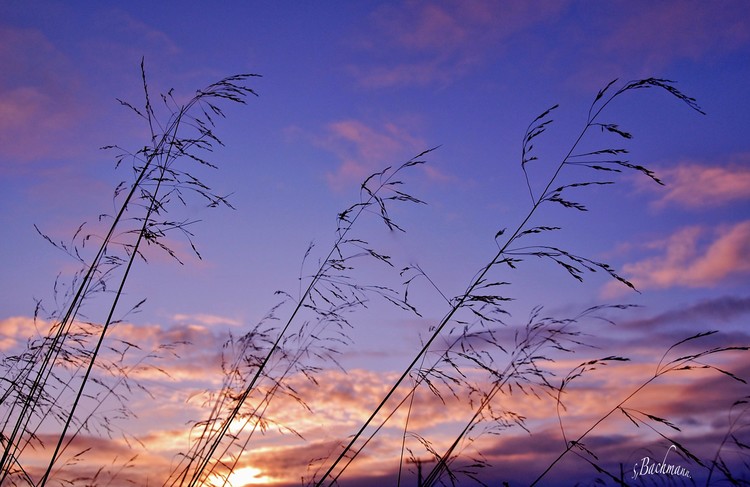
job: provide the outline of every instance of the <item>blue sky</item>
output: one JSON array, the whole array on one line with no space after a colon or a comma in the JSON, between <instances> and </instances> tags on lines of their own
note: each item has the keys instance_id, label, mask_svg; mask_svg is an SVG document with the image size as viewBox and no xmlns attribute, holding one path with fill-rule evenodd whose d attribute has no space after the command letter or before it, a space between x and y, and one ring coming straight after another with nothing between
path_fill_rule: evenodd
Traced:
<instances>
[{"instance_id":1,"label":"blue sky","mask_svg":"<svg viewBox=\"0 0 750 487\"><path fill-rule=\"evenodd\" d=\"M153 251L128 282L126 303L148 299L140 314L129 316L118 337L137 336L151 344L171 336L189 337L196 343L165 363L177 382L154 380L153 388L170 392L170 404L184 404L183 393L216 384L209 371L218 368L218 351L227 333L242 334L277 302L276 290L297 291L302 258L310 241L315 244L308 266L324 256L335 237L337 214L359 199L359 183L372 172L403 163L428 148L427 163L404 173L405 188L427 205L402 205L393 214L406 233L390 233L376 220L363 222L360 235L393 258L396 269L418 263L446 296L459 295L497 250L496 231L517 226L532 206L520 164L523 133L535 117L555 103L554 122L536 144L540 160L529 171L538 189L581 131L595 93L613 79L666 78L699 103L706 116L658 90L637 90L614 102L605 118L632 133L629 160L655 170L665 187L637 174L620 174L614 186L581 188L580 199L590 210L584 213L546 205L532 223L564 227L540 240L613 265L642 292L634 293L598 272L580 284L555 265L533 259L498 279L511 281L510 326L524 322L531 309L541 304L552 315L567 316L598 303L626 302L642 306L615 314L617 323L586 330L606 354L633 356L633 369L616 369L603 383L609 399L620 397L670 344L704 329L722 329L721 344L748 344L750 219L750 149L747 134L750 93L750 9L745 2L387 2L227 2L217 5L43 1L0 4L0 193L5 291L0 297L2 353L10 354L34 329L30 322L36 297L54 309L52 284L59 272L63 285L77 266L38 235L33 224L56 241L67 241L81 222L97 230L97 215L113 211L112 191L119 181L131 178L126 166L115 170L113 153L97 149L111 143L136 150L148 140L147 127L115 99L142 104L139 65L143 57L152 97L173 87L178 100L186 100L199 88L233 73L258 73L248 84L258 93L244 106L229 106L216 131L225 144L212 155L220 169L198 174L237 209L206 209L195 199L173 213L201 221L192 227L202 260L192 255L185 240L170 240L185 265ZM340 359L351 374L324 369L322 384L340 384L340 390L309 392L315 420L281 406L278 414L306 431L307 447L284 435L260 441L262 462L247 461L274 482L292 481L267 454L298 456L351 434L359 409L352 397L380 398L385 382L399 374L430 327L445 314L446 304L423 279L410 290L423 318L394 310L375 300L357 319ZM701 399L691 396L679 404L655 392L643 404L700 427L683 438L709 450L722 422L693 410ZM509 444L530 449L513 460L519 467L509 478L523 486L539 468L547 451L534 452L535 440L520 429L507 441L479 443L495 465L507 465ZM632 451L661 444L624 423L605 428L599 439L611 462L633 463ZM718 379L696 375L695 382L672 381L659 387L681 393L710 383L718 417L724 418L731 401L749 391ZM355 480L394 473L392 441L389 435L352 475ZM180 427L161 425L155 410L144 413L137 429L156 443ZM364 263L359 279L399 286L399 275ZM542 439L556 434L548 412L528 416ZM425 399L425 410L453 419L465 414L465 401L442 410ZM424 421L437 443L450 437L451 422ZM746 354L722 358L736 373L749 370ZM145 457L163 467L171 447L153 447ZM589 350L559 361L560 371L592 356ZM585 405L608 401L587 395L598 388L596 380L580 393ZM570 424L583 425L597 413L584 407ZM577 470L574 463L561 466L559 479ZM147 398L135 398L132 404L149 410ZM602 137L602 144L620 144L620 140ZM487 479L502 480L491 467ZM580 481L597 477L592 469ZM100 305L92 302L93 321Z\"/></svg>"}]
</instances>

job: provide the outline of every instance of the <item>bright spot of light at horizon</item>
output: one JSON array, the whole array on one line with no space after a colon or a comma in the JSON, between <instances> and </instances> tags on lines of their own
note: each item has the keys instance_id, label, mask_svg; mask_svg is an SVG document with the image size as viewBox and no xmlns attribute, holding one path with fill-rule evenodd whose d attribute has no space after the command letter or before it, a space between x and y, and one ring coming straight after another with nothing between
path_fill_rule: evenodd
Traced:
<instances>
[{"instance_id":1,"label":"bright spot of light at horizon","mask_svg":"<svg viewBox=\"0 0 750 487\"><path fill-rule=\"evenodd\" d=\"M261 485L270 483L272 479L262 474L262 470L257 468L248 466L235 469L229 476L226 482L216 474L210 484L217 487L222 486L241 487L253 485Z\"/></svg>"}]
</instances>

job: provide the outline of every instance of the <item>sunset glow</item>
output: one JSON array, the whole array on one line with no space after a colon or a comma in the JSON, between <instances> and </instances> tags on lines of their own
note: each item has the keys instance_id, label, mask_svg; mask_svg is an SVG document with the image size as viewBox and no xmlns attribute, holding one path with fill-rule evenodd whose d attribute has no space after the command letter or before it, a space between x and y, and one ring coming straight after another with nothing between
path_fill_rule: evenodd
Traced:
<instances>
[{"instance_id":1,"label":"sunset glow","mask_svg":"<svg viewBox=\"0 0 750 487\"><path fill-rule=\"evenodd\" d=\"M227 485L234 487L243 487L255 485L264 485L270 483L270 479L262 475L262 470L252 467L244 467L234 470L229 476L226 483L224 483L224 479L216 479L212 485L220 486Z\"/></svg>"},{"instance_id":2,"label":"sunset glow","mask_svg":"<svg viewBox=\"0 0 750 487\"><path fill-rule=\"evenodd\" d=\"M0 295L0 421L3 425L0 485L367 487L430 485L548 486L595 485L677 485L689 475L697 485L746 485L750 480L750 68L750 3L742 0L586 1L465 0L345 2L37 2L0 2L0 191L3 285Z\"/></svg>"}]
</instances>

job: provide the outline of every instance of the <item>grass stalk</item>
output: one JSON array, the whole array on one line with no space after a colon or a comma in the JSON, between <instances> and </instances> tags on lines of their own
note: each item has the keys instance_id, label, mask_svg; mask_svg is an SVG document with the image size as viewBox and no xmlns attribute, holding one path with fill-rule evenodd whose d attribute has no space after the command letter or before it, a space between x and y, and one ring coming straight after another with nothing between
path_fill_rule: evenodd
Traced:
<instances>
[{"instance_id":1,"label":"grass stalk","mask_svg":"<svg viewBox=\"0 0 750 487\"><path fill-rule=\"evenodd\" d=\"M166 128L161 126L151 105L143 60L141 72L146 100L143 112L126 102L119 102L130 108L147 121L151 132L151 149L147 146L132 156L137 160L140 153L146 157L143 163L135 166L136 176L91 261L87 265L76 247L55 244L47 235L43 237L81 262L85 270L60 320L55 322L48 337L30 354L21 355L20 361L25 363L3 396L3 405L17 389L10 407L6 411L5 430L12 418L16 418L10 435L3 434L3 454L0 464L2 475L0 483L4 483L15 468L20 468L25 477L29 478L19 457L47 417L60 419L63 425L45 472L36 485L43 486L50 480L53 467L59 460L65 441L69 445L73 438L66 435L74 422L86 388L91 385L93 372L109 328L118 321L113 317L137 255L143 257L140 248L143 242L153 243L175 256L159 239L168 228L183 229L180 223L158 222L152 217L166 211L167 195L176 192L180 196L180 176L184 176L195 185L186 187L215 202L225 202L222 197L212 195L207 187L184 171L170 168L176 160L184 156L204 164L212 165L195 155L191 149L210 150L214 142L220 142L209 128L214 122L205 110L201 107L205 120L190 116L189 112L199 105L206 105L216 115L223 116L222 111L208 100L215 98L244 103L244 96L255 92L241 84L252 75L242 75L226 78L201 91L185 105L172 112ZM46 394L68 339L72 339L72 328L85 302L93 293L104 291L111 273L124 263L124 267L119 284L107 309L107 315L96 336L85 335L81 341L76 340L78 369L73 371L57 398L77 380L75 396L70 406L58 415L48 415L52 408L64 408L52 400L47 407L41 403ZM139 228L123 232L135 234L135 244L117 243L114 237L126 220L125 214L139 199L146 199L144 216L127 218L131 221L140 221ZM180 136L181 124L189 118L199 135L190 139ZM119 247L126 251L127 260L111 253L112 247ZM160 194L168 180L174 183L166 195ZM34 429L29 426L34 417L41 418ZM166 106L174 99L170 97L162 96ZM146 186L154 182L155 188L152 192ZM93 337L91 348L84 348ZM121 193L119 185L114 195ZM157 128L163 131L162 135L156 132ZM82 225L74 237L78 237Z\"/></svg>"},{"instance_id":2,"label":"grass stalk","mask_svg":"<svg viewBox=\"0 0 750 487\"><path fill-rule=\"evenodd\" d=\"M654 374L638 386L594 422L581 434L574 440L566 441L566 447L529 486L532 487L536 485L570 452L581 445L583 440L603 422L619 410L629 419L635 423L634 416L624 408L625 404L635 397L651 384L664 375L677 371L683 371L698 368L703 369L707 368L713 369L738 381L746 384L745 380L715 366L705 364L700 360L715 355L735 351L749 351L750 347L746 346L725 346L712 348L695 353L684 355L664 363L668 354L673 350L683 344L715 334L715 330L696 334L675 343L663 354ZM674 438L668 439L683 453L701 465L701 461ZM678 431L679 429L666 420L652 415L646 414L651 420L668 426ZM564 380L558 391L557 403L560 404L562 391L571 380ZM580 365L581 371L569 377L578 377L585 371L582 367L592 365L594 361Z\"/></svg>"},{"instance_id":3,"label":"grass stalk","mask_svg":"<svg viewBox=\"0 0 750 487\"><path fill-rule=\"evenodd\" d=\"M533 147L531 141L544 132L548 124L552 121L548 116L558 106L556 105L544 112L531 122L524 138L522 167L526 176L532 202L531 208L488 263L479 270L462 295L456 298L448 311L435 327L433 332L369 416L316 484L319 487L330 477L329 485L335 484L345 469L333 475L334 470L348 454L351 460L361 452L361 448L354 450L354 446L385 405L400 388L404 381L458 311L477 300L475 293L485 283L490 271L500 263L513 268L516 261L513 256L505 256L511 249L511 245L520 237L535 230L527 227L540 206L547 201L560 203L564 206L583 209L580 205L561 198L561 194L570 184L551 191L561 172L577 156L575 152L586 134L594 127L600 127L604 131L617 134L624 138L631 138L630 134L622 131L615 125L598 122L599 116L610 103L625 92L638 89L656 87L664 89L696 111L703 113L693 99L683 94L673 86L672 81L656 78L648 78L627 83L605 99L604 95L616 80L599 92L589 110L587 122L564 157L558 165L539 196L535 198L524 166L536 158L527 156ZM637 170L652 175L647 169L622 161L607 161L618 166ZM599 266L617 279L633 288L633 286L605 265ZM559 259L554 260L563 266L576 277L575 267ZM505 233L505 229L496 234L496 239ZM601 151L617 154L620 150ZM536 227L546 229L550 227ZM593 168L604 167L599 165Z\"/></svg>"},{"instance_id":4,"label":"grass stalk","mask_svg":"<svg viewBox=\"0 0 750 487\"><path fill-rule=\"evenodd\" d=\"M369 212L374 205L378 208L380 217L390 230L402 230L389 216L385 204L389 199L422 203L417 199L392 188L401 182L393 179L405 169L423 163L421 158L435 149L429 149L419 154L392 171L388 168L367 178L361 185L361 191L365 196L360 202L353 205L338 216L337 238L320 266L312 276L304 291L298 299L292 311L262 360L240 394L226 417L221 419L221 423L217 432L209 432L206 428L191 453L187 455L187 464L178 476L173 475L171 485L182 485L186 482L191 487L199 485L206 477L206 473L211 470L209 465L231 426L265 374L270 362L280 349L281 342L287 335L301 310L307 306L319 284L330 277L329 272L333 270L343 270L344 258L340 250L345 243L352 243L359 248L362 241L347 238L355 224L365 212ZM388 263L388 257L378 254L370 249L364 249L364 253ZM397 194L386 198L379 195L386 190L392 190ZM376 179L380 180L373 190L369 188L369 182ZM382 289L375 288L377 293ZM214 420L209 419L206 425Z\"/></svg>"}]
</instances>

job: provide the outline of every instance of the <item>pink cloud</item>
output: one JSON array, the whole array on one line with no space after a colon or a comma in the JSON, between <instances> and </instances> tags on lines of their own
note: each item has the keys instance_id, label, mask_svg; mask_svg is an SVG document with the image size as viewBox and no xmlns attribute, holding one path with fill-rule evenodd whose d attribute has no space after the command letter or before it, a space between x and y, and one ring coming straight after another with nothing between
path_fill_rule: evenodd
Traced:
<instances>
[{"instance_id":1,"label":"pink cloud","mask_svg":"<svg viewBox=\"0 0 750 487\"><path fill-rule=\"evenodd\" d=\"M658 75L676 61L707 61L709 66L714 60L747 48L750 41L750 5L742 1L728 1L717 4L698 0L665 0L657 3L623 2L611 2L600 5L605 7L596 15L584 16L579 20L567 27L570 34L562 46L554 46L552 51L561 53L580 52L574 62L582 61L567 81L571 87L588 90L598 90L615 77L633 78ZM592 43L589 37L579 35L582 26L600 34L598 40Z\"/></svg>"},{"instance_id":2,"label":"pink cloud","mask_svg":"<svg viewBox=\"0 0 750 487\"><path fill-rule=\"evenodd\" d=\"M71 154L71 130L81 119L84 109L82 100L75 95L79 84L69 61L44 35L35 30L0 27L0 63L3 67L3 73L0 77L0 157L11 158L17 161L28 161L46 157L64 157Z\"/></svg>"},{"instance_id":3,"label":"pink cloud","mask_svg":"<svg viewBox=\"0 0 750 487\"><path fill-rule=\"evenodd\" d=\"M139 380L174 382L178 381L208 384L218 384L221 379L221 350L227 337L226 330L216 324L231 322L231 320L221 321L219 317L198 316L198 320L214 321L211 327L204 326L182 315L181 323L171 325L137 325L126 322L117 323L110 328L107 335L108 348L102 352L101 362L117 362ZM49 333L52 322L20 316L0 319L0 351L9 355L18 353L28 340L36 340ZM91 326L76 322L72 328L75 332L91 331ZM93 339L88 337L89 346Z\"/></svg>"},{"instance_id":4,"label":"pink cloud","mask_svg":"<svg viewBox=\"0 0 750 487\"><path fill-rule=\"evenodd\" d=\"M50 483L55 484L82 485L110 485L114 486L137 485L152 485L157 478L160 484L169 468L169 459L149 451L147 447L136 441L126 441L121 437L100 437L82 433L73 438L53 470ZM27 448L25 452L28 456L26 464L28 474L35 479L40 479L47 465L52 448L56 445L57 435L44 433L38 436L43 445L34 449ZM22 479L18 485L27 485Z\"/></svg>"},{"instance_id":5,"label":"pink cloud","mask_svg":"<svg viewBox=\"0 0 750 487\"><path fill-rule=\"evenodd\" d=\"M747 258L750 253L750 219L733 225L721 226L706 237L707 231L700 227L691 227L683 228L664 240L650 243L651 247L657 249L660 255L624 265L621 272L640 290L647 289L662 289L676 287L703 288L716 286L729 279L750 274L750 262ZM622 286L609 283L604 291L605 295L612 296L622 292Z\"/></svg>"},{"instance_id":6,"label":"pink cloud","mask_svg":"<svg viewBox=\"0 0 750 487\"><path fill-rule=\"evenodd\" d=\"M316 385L300 375L289 376L287 382L307 403L309 410L288 396L279 395L268 412L274 419L299 431L304 439L270 428L262 435L256 435L240 457L237 468L278 485L295 485L301 476L310 477L320 463L312 460L334 456L347 437L367 416L397 375L391 372L356 370L345 373L334 369L318 373ZM108 466L100 479L109 480L109 471L118 474L117 481L144 485L146 471L150 482L161 483L169 470L169 464L188 443L189 426L185 422L186 414L201 415L201 406L183 403L186 390L179 390L165 380L154 401L144 396L130 403L139 418L130 433L140 437L142 448L135 441L128 447L119 435L112 439L80 436L72 446L71 453L94 447L77 465L65 466L59 478L93 476L100 465ZM698 434L721 434L726 426L716 419L725 418L727 408L744 390L725 386L733 381L713 371L697 370L681 373L678 380L661 381L648 388L628 405L667 418L683 428L682 441L691 448L700 444ZM528 483L565 446L556 422L554 400L545 394L522 394L498 395L493 405L497 412L510 409L526 417L532 435L518 428L502 430L502 435L480 435L467 451L477 450L497 468L523 464L518 483ZM563 414L566 433L571 436L581 433L654 373L654 359L664 352L662 344L640 341L646 361L616 363L585 374L573 382L565 398L568 408ZM410 419L410 430L429 439L439 452L445 450L460 426L472 415L467 400L457 400L446 394L445 404L424 388L420 393ZM367 448L343 477L351 482L383 476L394 475L398 462L405 411L401 411ZM649 445L653 440L645 428L637 428L619 412L597 428L584 443L607 461L625 461L629 451ZM123 327L120 332L130 338L151 341L160 334L156 326L139 330ZM587 357L569 357L549 364L560 378ZM744 355L726 356L725 368L737 373L746 373L747 361ZM477 385L487 391L492 381L476 370L464 369L467 375L477 375ZM570 470L576 457L571 454L555 471L554 476ZM136 453L140 454L133 468L118 470L118 466ZM418 441L410 436L408 445L419 456L426 455ZM494 472L495 478L509 478L506 470ZM590 478L589 470L579 471L576 478ZM205 330L196 329L197 337L205 337ZM718 440L712 437L710 447L718 447ZM205 321L216 322L216 317L204 317ZM187 355L183 360L189 362L195 358ZM589 350L588 355L606 352ZM698 393L704 399L695 402ZM712 405L705 408L705 399Z\"/></svg>"},{"instance_id":7,"label":"pink cloud","mask_svg":"<svg viewBox=\"0 0 750 487\"><path fill-rule=\"evenodd\" d=\"M458 179L457 177L433 165L428 164L423 167L424 171L427 176L429 180L442 183L449 183L457 181Z\"/></svg>"},{"instance_id":8,"label":"pink cloud","mask_svg":"<svg viewBox=\"0 0 750 487\"><path fill-rule=\"evenodd\" d=\"M105 110L118 110L118 114L124 113L112 98L126 92L133 92L140 96L139 76L137 64L144 52L154 52L154 65L163 66L180 51L176 44L163 32L118 9L103 10L91 26L98 37L80 46L80 51L71 51L57 45L40 30L0 26L0 64L3 68L0 74L0 158L23 162L45 159L65 159L80 155L81 151L116 141L108 140L113 128L111 118L105 123L93 118L105 116L102 109L94 109L92 103L101 102ZM88 66L97 71L98 84L94 85L91 76L82 74L81 65ZM14 171L18 169L4 162L0 171ZM100 86L116 86L113 92L101 93ZM91 140L92 134L96 134L99 142L89 145L84 138ZM113 40L112 31L129 41ZM118 83L127 83L125 89Z\"/></svg>"},{"instance_id":9,"label":"pink cloud","mask_svg":"<svg viewBox=\"0 0 750 487\"><path fill-rule=\"evenodd\" d=\"M7 352L24 342L28 337L37 337L38 333L33 320L27 317L20 317L10 317L0 320L0 351Z\"/></svg>"},{"instance_id":10,"label":"pink cloud","mask_svg":"<svg viewBox=\"0 0 750 487\"><path fill-rule=\"evenodd\" d=\"M694 209L720 206L743 200L750 200L750 154L743 154L737 157L729 166L711 166L692 163L685 163L672 168L659 171L659 176L666 184L666 188L657 188L661 197L654 203L658 207L663 207L669 205L676 205ZM653 188L652 184L647 188Z\"/></svg>"},{"instance_id":11,"label":"pink cloud","mask_svg":"<svg viewBox=\"0 0 750 487\"><path fill-rule=\"evenodd\" d=\"M375 127L357 120L349 119L328 124L325 135L313 138L315 144L335 154L340 160L340 165L334 172L326 173L326 178L331 187L338 189L360 183L369 175L387 166L404 162L424 148L422 141L409 133L406 129L392 122L387 122Z\"/></svg>"},{"instance_id":12,"label":"pink cloud","mask_svg":"<svg viewBox=\"0 0 750 487\"><path fill-rule=\"evenodd\" d=\"M374 33L372 37L380 40L377 44L368 40L358 43L361 47L378 53L393 50L410 57L409 61L396 64L385 62L364 66L358 65L350 67L352 74L366 87L381 87L407 85L423 86L435 83L447 84L464 75L476 66L481 65L487 57L503 50L503 41L515 34L541 22L557 16L566 6L566 2L546 2L542 5L523 2L490 3L479 1L451 1L442 3L426 2L415 2L397 6L382 6L372 14Z\"/></svg>"},{"instance_id":13,"label":"pink cloud","mask_svg":"<svg viewBox=\"0 0 750 487\"><path fill-rule=\"evenodd\" d=\"M455 45L464 41L467 35L466 26L461 25L458 16L454 15L445 8L433 3L426 3L418 6L419 12L411 19L414 23L410 29L399 29L391 31L401 45L413 49L423 49ZM393 20L399 18L383 15L378 19L384 24L393 26Z\"/></svg>"},{"instance_id":14,"label":"pink cloud","mask_svg":"<svg viewBox=\"0 0 750 487\"><path fill-rule=\"evenodd\" d=\"M430 59L406 63L368 67L356 66L350 66L349 71L364 87L375 88L409 85L424 86L435 83L445 86L458 76L467 72L467 61L457 63L448 70L444 64L449 61L441 59Z\"/></svg>"},{"instance_id":15,"label":"pink cloud","mask_svg":"<svg viewBox=\"0 0 750 487\"><path fill-rule=\"evenodd\" d=\"M601 42L602 49L607 52L620 54L625 57L639 59L644 68L652 72L674 59L685 58L697 60L712 54L724 53L745 45L750 41L750 9L746 2L724 2L717 4L696 0L660 2L646 6L632 3L627 14L612 20L608 34Z\"/></svg>"},{"instance_id":16,"label":"pink cloud","mask_svg":"<svg viewBox=\"0 0 750 487\"><path fill-rule=\"evenodd\" d=\"M178 322L194 322L209 327L213 327L223 325L238 326L242 324L240 321L232 318L222 316L206 314L196 314L192 315L182 314L176 314L172 318Z\"/></svg>"}]
</instances>

